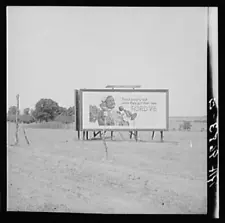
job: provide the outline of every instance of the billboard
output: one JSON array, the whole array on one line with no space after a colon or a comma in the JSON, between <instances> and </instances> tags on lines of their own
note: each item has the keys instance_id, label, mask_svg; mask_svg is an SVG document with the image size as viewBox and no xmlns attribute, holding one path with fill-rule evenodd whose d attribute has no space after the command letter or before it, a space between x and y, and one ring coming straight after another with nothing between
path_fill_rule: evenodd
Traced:
<instances>
[{"instance_id":1,"label":"billboard","mask_svg":"<svg viewBox=\"0 0 225 223\"><path fill-rule=\"evenodd\" d=\"M109 130L157 130L168 130L169 112L168 99L169 101L169 94L168 90L157 90L139 89L135 90L107 89L80 89L80 117L80 130L100 130L104 129Z\"/></svg>"}]
</instances>

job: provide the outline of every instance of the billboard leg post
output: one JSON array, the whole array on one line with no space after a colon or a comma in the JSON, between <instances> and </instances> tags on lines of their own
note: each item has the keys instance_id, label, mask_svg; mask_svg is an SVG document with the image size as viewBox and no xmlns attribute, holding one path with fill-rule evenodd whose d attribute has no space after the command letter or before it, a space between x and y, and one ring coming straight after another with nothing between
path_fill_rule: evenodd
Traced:
<instances>
[{"instance_id":1,"label":"billboard leg post","mask_svg":"<svg viewBox=\"0 0 225 223\"><path fill-rule=\"evenodd\" d=\"M152 135L152 139L153 141L154 137L155 132L153 130Z\"/></svg>"},{"instance_id":2,"label":"billboard leg post","mask_svg":"<svg viewBox=\"0 0 225 223\"><path fill-rule=\"evenodd\" d=\"M136 131L130 131L130 139L132 139L133 135L135 139Z\"/></svg>"},{"instance_id":3,"label":"billboard leg post","mask_svg":"<svg viewBox=\"0 0 225 223\"><path fill-rule=\"evenodd\" d=\"M160 131L161 135L161 142L163 142L163 131Z\"/></svg>"},{"instance_id":4,"label":"billboard leg post","mask_svg":"<svg viewBox=\"0 0 225 223\"><path fill-rule=\"evenodd\" d=\"M94 138L99 134L101 138L101 131L95 132L96 131L93 132Z\"/></svg>"},{"instance_id":5,"label":"billboard leg post","mask_svg":"<svg viewBox=\"0 0 225 223\"><path fill-rule=\"evenodd\" d=\"M83 140L85 140L85 131L83 131Z\"/></svg>"},{"instance_id":6,"label":"billboard leg post","mask_svg":"<svg viewBox=\"0 0 225 223\"><path fill-rule=\"evenodd\" d=\"M86 131L86 140L88 140L88 131Z\"/></svg>"}]
</instances>

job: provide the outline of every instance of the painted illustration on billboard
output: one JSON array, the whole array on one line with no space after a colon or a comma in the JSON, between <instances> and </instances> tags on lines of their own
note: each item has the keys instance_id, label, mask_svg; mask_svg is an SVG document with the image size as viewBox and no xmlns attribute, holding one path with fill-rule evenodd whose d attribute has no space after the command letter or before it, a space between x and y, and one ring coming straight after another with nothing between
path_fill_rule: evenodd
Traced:
<instances>
[{"instance_id":1,"label":"painted illustration on billboard","mask_svg":"<svg viewBox=\"0 0 225 223\"><path fill-rule=\"evenodd\" d=\"M132 113L131 111L127 110L121 105L116 110L116 104L115 100L113 96L110 95L105 98L107 99L103 99L99 105L99 106L94 105L90 105L89 107L89 111L90 117L89 121L94 123L98 122L99 127L104 125L109 126L129 126L131 121L135 120L136 116L137 118L137 113ZM104 116L105 112L107 114Z\"/></svg>"},{"instance_id":2,"label":"painted illustration on billboard","mask_svg":"<svg viewBox=\"0 0 225 223\"><path fill-rule=\"evenodd\" d=\"M136 129L153 129L155 130L168 129L168 104L167 91L149 91L141 92L129 91L131 92L123 91L96 91L84 90L82 93L82 107L81 111L82 123L82 129L102 129L104 126L108 129L119 129L123 130Z\"/></svg>"}]
</instances>

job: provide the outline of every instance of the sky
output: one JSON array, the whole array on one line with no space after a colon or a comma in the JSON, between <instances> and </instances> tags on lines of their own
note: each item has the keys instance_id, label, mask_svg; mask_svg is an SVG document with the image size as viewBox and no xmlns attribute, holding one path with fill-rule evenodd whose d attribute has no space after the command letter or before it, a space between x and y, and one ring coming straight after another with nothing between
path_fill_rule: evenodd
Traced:
<instances>
[{"instance_id":1,"label":"sky","mask_svg":"<svg viewBox=\"0 0 225 223\"><path fill-rule=\"evenodd\" d=\"M104 88L108 85L140 85L145 89L169 89L169 116L203 116L207 114L207 47L207 7L201 7L121 7L14 7L7 7L7 108L16 104L16 94L20 94L20 109L33 108L40 98L49 98L57 102L60 106L69 107L74 105L74 89L89 88Z\"/></svg>"}]
</instances>

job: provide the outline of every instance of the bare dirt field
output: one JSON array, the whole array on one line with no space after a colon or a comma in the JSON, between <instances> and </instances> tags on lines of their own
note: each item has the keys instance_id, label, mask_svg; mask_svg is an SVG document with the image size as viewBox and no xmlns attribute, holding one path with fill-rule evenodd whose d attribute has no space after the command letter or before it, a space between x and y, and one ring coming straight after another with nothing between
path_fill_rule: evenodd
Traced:
<instances>
[{"instance_id":1,"label":"bare dirt field","mask_svg":"<svg viewBox=\"0 0 225 223\"><path fill-rule=\"evenodd\" d=\"M31 145L27 145L21 129L19 135L20 142L19 146L11 146L14 142L15 124L8 122L7 127L8 136L7 155L8 170L7 175L7 211L43 211L50 212L115 213L172 214L207 214L207 151L206 132L187 132L171 131L165 132L164 142L160 143L160 134L156 131L154 141L151 140L151 132L139 132L140 141L130 140L127 132L114 133L115 137L113 141L107 139L109 154L108 160L104 159L105 155L105 149L102 140L77 141L77 134L74 130L44 129L25 129Z\"/></svg>"}]
</instances>

